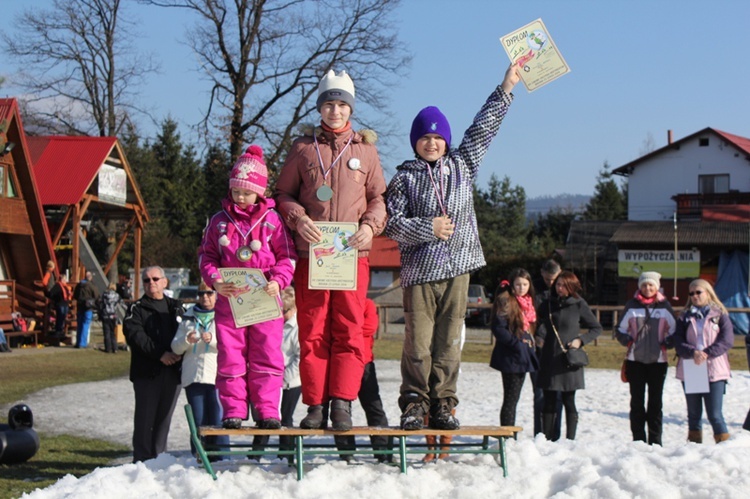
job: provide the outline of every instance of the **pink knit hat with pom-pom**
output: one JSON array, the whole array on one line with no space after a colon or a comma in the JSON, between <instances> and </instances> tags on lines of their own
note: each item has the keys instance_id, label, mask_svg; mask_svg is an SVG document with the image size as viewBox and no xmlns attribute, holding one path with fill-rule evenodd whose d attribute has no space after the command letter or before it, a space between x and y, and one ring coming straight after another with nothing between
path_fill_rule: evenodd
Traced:
<instances>
[{"instance_id":1,"label":"pink knit hat with pom-pom","mask_svg":"<svg viewBox=\"0 0 750 499\"><path fill-rule=\"evenodd\" d=\"M230 188L237 188L249 190L256 193L260 196L264 196L268 181L268 177L267 168L264 161L262 147L255 145L249 146L244 154L240 156L234 165L231 173L229 182Z\"/></svg>"}]
</instances>

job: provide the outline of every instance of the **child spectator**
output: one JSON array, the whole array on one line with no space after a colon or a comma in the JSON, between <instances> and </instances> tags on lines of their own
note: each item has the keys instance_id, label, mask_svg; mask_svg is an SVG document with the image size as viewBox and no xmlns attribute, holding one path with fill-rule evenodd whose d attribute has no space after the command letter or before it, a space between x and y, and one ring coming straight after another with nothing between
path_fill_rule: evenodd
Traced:
<instances>
[{"instance_id":1,"label":"child spectator","mask_svg":"<svg viewBox=\"0 0 750 499\"><path fill-rule=\"evenodd\" d=\"M496 291L491 328L496 341L491 357L490 366L502 373L503 393L503 401L500 413L500 426L515 426L516 410L527 372L537 372L540 365L536 356L534 336L537 318L534 303L534 290L529 272L524 269L514 269L506 280L502 281Z\"/></svg>"},{"instance_id":2,"label":"child spectator","mask_svg":"<svg viewBox=\"0 0 750 499\"><path fill-rule=\"evenodd\" d=\"M388 427L388 421L380 395L373 353L375 336L379 326L379 316L375 302L368 298L365 304L365 312L363 328L363 334L365 342L365 366L358 398L366 416L367 425L373 427ZM373 435L370 439L373 450L381 450L393 448L392 437ZM347 449L352 450L356 449L355 436L338 436L333 437L339 450ZM380 454L374 454L377 462L392 462L392 455ZM351 455L343 455L342 459L348 462L351 460Z\"/></svg>"},{"instance_id":3,"label":"child spectator","mask_svg":"<svg viewBox=\"0 0 750 499\"><path fill-rule=\"evenodd\" d=\"M451 131L447 120L437 107L428 107L421 110L413 121L410 136L416 158L400 165L388 188L387 197L389 219L385 234L398 242L401 255L401 281L405 314L405 337L401 362L402 376L399 404L402 411L401 428L408 430L420 429L428 411L430 426L437 429L457 429L460 423L451 412L458 403L456 390L460 361L459 338L466 308L470 272L486 265L477 234L477 225L473 202L473 187L480 164L512 101L511 90L519 79L516 65L510 65L501 84L494 90L475 118L457 149L450 149Z\"/></svg>"},{"instance_id":4,"label":"child spectator","mask_svg":"<svg viewBox=\"0 0 750 499\"><path fill-rule=\"evenodd\" d=\"M294 425L293 415L301 394L301 383L299 370L300 356L300 347L298 335L297 312L295 301L295 291L293 286L289 286L283 291L281 296L283 305L284 321L282 348L285 366L283 378L283 387L281 405L281 425L288 428ZM283 435L279 437L279 450L290 450L294 448L292 436ZM269 436L255 436L253 440L253 450L261 450L268 442ZM290 464L294 461L294 455L286 455L279 458L286 458Z\"/></svg>"},{"instance_id":5,"label":"child spectator","mask_svg":"<svg viewBox=\"0 0 750 499\"><path fill-rule=\"evenodd\" d=\"M301 258L295 273L301 356L302 401L309 406L307 415L299 425L306 429L320 428L328 425L324 410L331 401L331 420L333 430L347 430L351 428L351 401L357 397L364 368L365 348L362 335L363 309L369 282L369 253L373 236L381 233L385 225L386 213L384 200L385 182L375 143L377 135L369 130L354 132L349 119L354 110L354 84L345 71L338 75L332 70L321 79L318 91L317 109L321 116L321 125L308 131L293 143L277 181L275 196L287 226L295 231L295 241ZM321 240L322 234L315 221L359 223L359 229L348 241L349 246L358 250L357 287L354 291L309 289L309 244Z\"/></svg>"},{"instance_id":6,"label":"child spectator","mask_svg":"<svg viewBox=\"0 0 750 499\"><path fill-rule=\"evenodd\" d=\"M280 291L290 285L297 256L292 239L275 209L273 200L266 198L267 171L260 146L251 145L235 164L230 175L228 196L221 201L223 209L209 220L199 252L199 267L204 281L219 293L216 308L216 329L218 340L218 373L216 383L224 412L223 427L228 428L240 428L242 420L248 419L248 403L252 402L260 417L260 427L268 429L280 428L279 402L283 381L284 361L281 349L283 334L283 317L244 327L236 327L228 300L239 290L236 285L222 280L218 269L229 267L243 267L260 269L268 281L265 290L268 295L278 298Z\"/></svg>"},{"instance_id":7,"label":"child spectator","mask_svg":"<svg viewBox=\"0 0 750 499\"><path fill-rule=\"evenodd\" d=\"M181 382L197 426L219 426L222 421L222 411L215 385L217 369L217 343L215 321L216 292L202 282L198 288L197 296L198 302L187 310L171 344L172 352L183 356ZM213 448L227 447L230 439L226 436L205 437L206 443ZM192 454L198 458L195 446L191 439L190 445Z\"/></svg>"}]
</instances>

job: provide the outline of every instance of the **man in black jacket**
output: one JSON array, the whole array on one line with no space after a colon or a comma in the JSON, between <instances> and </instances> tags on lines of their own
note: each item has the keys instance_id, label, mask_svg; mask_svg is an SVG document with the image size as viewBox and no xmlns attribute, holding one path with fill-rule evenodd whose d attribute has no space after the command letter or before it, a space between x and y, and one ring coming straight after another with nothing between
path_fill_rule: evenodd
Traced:
<instances>
[{"instance_id":1,"label":"man in black jacket","mask_svg":"<svg viewBox=\"0 0 750 499\"><path fill-rule=\"evenodd\" d=\"M143 269L142 276L145 293L140 299L132 304L124 321L124 334L131 351L130 379L133 384L135 395L135 406L133 440L133 463L154 458L165 450L172 416L180 390L180 377L181 357L171 351L171 342L176 333L183 309L180 301L165 296L164 291L167 282L163 269L157 265Z\"/></svg>"},{"instance_id":2,"label":"man in black jacket","mask_svg":"<svg viewBox=\"0 0 750 499\"><path fill-rule=\"evenodd\" d=\"M535 307L538 308L541 303L555 294L554 283L562 270L558 262L552 259L545 261L540 270L540 276L533 281L535 296ZM544 391L537 386L537 379L539 371L530 373L530 375L534 389L534 436L542 432L542 411L544 404ZM557 441L561 433L562 407L562 401L558 393L557 412L557 417L555 421L553 440ZM537 344L537 357L541 360L541 345ZM537 316L539 316L544 311L537 311Z\"/></svg>"}]
</instances>

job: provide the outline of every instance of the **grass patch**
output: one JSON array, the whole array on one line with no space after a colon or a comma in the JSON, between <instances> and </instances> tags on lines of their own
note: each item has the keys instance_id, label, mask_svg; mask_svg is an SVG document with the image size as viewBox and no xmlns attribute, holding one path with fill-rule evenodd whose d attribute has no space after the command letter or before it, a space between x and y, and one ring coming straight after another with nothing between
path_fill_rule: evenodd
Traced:
<instances>
[{"instance_id":1,"label":"grass patch","mask_svg":"<svg viewBox=\"0 0 750 499\"><path fill-rule=\"evenodd\" d=\"M64 352L25 352L15 351L9 354L2 354L0 365L3 381L0 385L0 404L6 404L23 399L28 395L44 388L66 384L105 380L127 375L129 366L130 354L124 351L114 355L105 353L92 349L74 349L66 346Z\"/></svg>"},{"instance_id":2,"label":"grass patch","mask_svg":"<svg viewBox=\"0 0 750 499\"><path fill-rule=\"evenodd\" d=\"M22 494L52 485L61 478L69 474L79 477L86 475L99 467L109 466L115 459L129 456L131 450L127 447L99 440L68 436L66 435L56 436L40 434L40 448L36 455L26 462L12 465L0 465L0 499L19 498Z\"/></svg>"},{"instance_id":3,"label":"grass patch","mask_svg":"<svg viewBox=\"0 0 750 499\"><path fill-rule=\"evenodd\" d=\"M114 356L94 349L74 349L70 347L46 347L40 351L30 352L18 350L0 357L0 369L4 382L0 384L0 405L10 404L44 388L67 384L107 380L127 375L130 361L130 352L120 352ZM69 474L79 477L90 473L97 468L111 465L113 460L129 456L131 451L129 447L105 441L64 435L57 436L40 434L40 449L28 462L11 465L0 465L0 499L17 498L25 493L54 484L61 478ZM5 422L6 414L1 414L0 418Z\"/></svg>"}]
</instances>

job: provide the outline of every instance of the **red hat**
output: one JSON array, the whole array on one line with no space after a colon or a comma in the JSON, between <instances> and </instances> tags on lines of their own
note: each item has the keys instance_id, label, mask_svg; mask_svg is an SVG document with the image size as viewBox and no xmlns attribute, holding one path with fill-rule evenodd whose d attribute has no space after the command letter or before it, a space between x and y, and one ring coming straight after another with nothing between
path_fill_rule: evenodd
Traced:
<instances>
[{"instance_id":1,"label":"red hat","mask_svg":"<svg viewBox=\"0 0 750 499\"><path fill-rule=\"evenodd\" d=\"M229 183L230 189L235 188L246 189L255 192L260 196L264 196L268 181L267 168L264 161L262 148L256 145L252 145L247 148L245 153L239 157L232 170Z\"/></svg>"}]
</instances>

